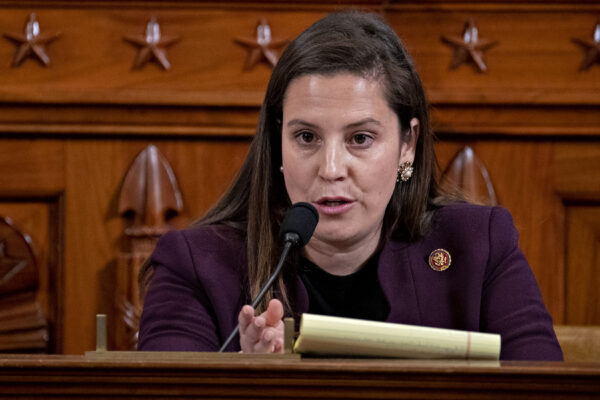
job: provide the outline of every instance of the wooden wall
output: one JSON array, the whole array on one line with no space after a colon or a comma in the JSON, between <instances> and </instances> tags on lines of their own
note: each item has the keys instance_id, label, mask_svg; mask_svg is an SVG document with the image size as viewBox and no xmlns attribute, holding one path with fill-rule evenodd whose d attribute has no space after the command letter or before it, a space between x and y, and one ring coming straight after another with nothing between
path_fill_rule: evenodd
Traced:
<instances>
[{"instance_id":1,"label":"wooden wall","mask_svg":"<svg viewBox=\"0 0 600 400\"><path fill-rule=\"evenodd\" d=\"M45 48L51 64L44 66L32 55L17 66L11 66L18 45L7 37L0 39L0 217L0 246L0 279L28 256L27 279L18 279L19 272L0 286L0 350L15 351L22 349L77 354L94 348L95 313L108 313L112 348L130 345L126 323L134 323L137 317L131 280L141 260L167 225L182 226L205 212L224 190L245 158L271 69L265 59L252 68L245 68L248 52L235 38L253 38L260 19L265 17L274 39L291 39L327 12L349 5L383 13L403 39L415 59L431 102L434 126L439 137L437 151L443 171L467 145L473 152L463 152L462 185L483 180L486 172L499 203L510 209L521 234L521 245L528 258L556 324L600 324L600 172L600 62L582 71L585 49L573 39L591 40L600 12L597 1L350 1L264 1L260 2L146 1L6 0L0 6L0 34L22 34L25 23L35 12L42 34L61 33ZM441 38L461 35L470 17L477 26L480 38L498 42L485 52L486 72L479 72L472 62L450 69L454 49ZM150 18L155 17L163 35L179 38L166 49L171 69L166 71L154 60L140 68L133 68L138 48L123 37L142 35ZM167 195L152 196L157 187Z\"/></svg>"}]
</instances>

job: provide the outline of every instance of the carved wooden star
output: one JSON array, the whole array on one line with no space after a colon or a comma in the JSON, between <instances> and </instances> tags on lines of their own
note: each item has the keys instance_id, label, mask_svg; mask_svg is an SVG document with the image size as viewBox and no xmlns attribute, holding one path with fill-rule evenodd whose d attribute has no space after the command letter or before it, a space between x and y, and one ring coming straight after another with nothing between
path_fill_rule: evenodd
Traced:
<instances>
[{"instance_id":1,"label":"carved wooden star","mask_svg":"<svg viewBox=\"0 0 600 400\"><path fill-rule=\"evenodd\" d=\"M252 70L261 60L267 60L273 68L277 64L279 56L275 50L284 46L290 41L286 39L276 39L272 38L271 30L270 26L265 18L261 18L256 28L256 38L238 37L233 40L249 50L244 66L244 70Z\"/></svg>"},{"instance_id":2,"label":"carved wooden star","mask_svg":"<svg viewBox=\"0 0 600 400\"><path fill-rule=\"evenodd\" d=\"M50 59L45 50L45 45L57 39L61 33L52 33L42 34L35 13L31 13L26 23L23 34L13 33L4 33L4 37L14 42L18 45L12 63L12 67L18 67L27 57L32 56L38 59L41 64L45 66L49 65Z\"/></svg>"},{"instance_id":3,"label":"carved wooden star","mask_svg":"<svg viewBox=\"0 0 600 400\"><path fill-rule=\"evenodd\" d=\"M450 36L443 36L441 40L450 45L454 48L454 52L450 68L454 69L464 63L471 61L475 64L479 72L485 72L487 69L483 52L496 45L499 42L486 39L480 39L478 33L478 29L471 17L465 24L465 26L462 37Z\"/></svg>"},{"instance_id":4,"label":"carved wooden star","mask_svg":"<svg viewBox=\"0 0 600 400\"><path fill-rule=\"evenodd\" d=\"M596 25L592 34L592 39L588 39L572 38L573 42L577 43L585 48L585 53L584 58L579 68L581 71L589 69L592 65L600 61L600 21L597 21Z\"/></svg>"},{"instance_id":5,"label":"carved wooden star","mask_svg":"<svg viewBox=\"0 0 600 400\"><path fill-rule=\"evenodd\" d=\"M155 18L151 18L146 27L145 35L140 35L134 36L128 35L124 37L125 40L135 45L140 47L132 68L141 69L151 60L156 60L164 70L169 70L171 66L170 62L168 61L165 48L180 40L179 36L162 36L160 30L160 26Z\"/></svg>"}]
</instances>

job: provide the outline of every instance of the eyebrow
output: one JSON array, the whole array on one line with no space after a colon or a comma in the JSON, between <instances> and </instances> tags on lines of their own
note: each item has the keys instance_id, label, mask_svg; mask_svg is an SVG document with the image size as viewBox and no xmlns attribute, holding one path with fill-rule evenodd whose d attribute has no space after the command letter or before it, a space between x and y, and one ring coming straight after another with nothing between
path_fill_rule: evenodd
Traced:
<instances>
[{"instance_id":1,"label":"eyebrow","mask_svg":"<svg viewBox=\"0 0 600 400\"><path fill-rule=\"evenodd\" d=\"M317 125L315 125L306 121L299 119L293 119L289 121L287 125L289 127L294 125L298 125L307 126L313 128L317 128Z\"/></svg>"},{"instance_id":2,"label":"eyebrow","mask_svg":"<svg viewBox=\"0 0 600 400\"><path fill-rule=\"evenodd\" d=\"M363 119L353 123L347 125L346 127L349 128L354 128L367 124L371 123L380 126L382 126L381 122L373 118L369 117Z\"/></svg>"},{"instance_id":3,"label":"eyebrow","mask_svg":"<svg viewBox=\"0 0 600 400\"><path fill-rule=\"evenodd\" d=\"M356 122L351 123L345 126L345 128L355 128L367 124L372 123L381 126L381 122L371 117L367 117ZM300 119L293 119L288 122L287 126L289 127L295 125L301 125L313 128L318 128L318 126L316 125Z\"/></svg>"}]
</instances>

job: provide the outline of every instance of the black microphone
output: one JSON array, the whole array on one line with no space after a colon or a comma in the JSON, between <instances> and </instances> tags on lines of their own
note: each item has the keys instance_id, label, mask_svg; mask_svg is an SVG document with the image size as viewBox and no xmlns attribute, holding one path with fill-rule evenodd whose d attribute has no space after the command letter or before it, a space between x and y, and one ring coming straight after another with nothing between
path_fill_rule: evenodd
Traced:
<instances>
[{"instance_id":1,"label":"black microphone","mask_svg":"<svg viewBox=\"0 0 600 400\"><path fill-rule=\"evenodd\" d=\"M297 202L287 212L281 225L279 234L285 241L284 247L278 264L274 272L251 305L255 309L281 272L284 262L291 247L298 245L301 247L307 244L313 234L318 222L319 216L317 211L311 204L304 202ZM223 352L233 339L239 330L239 323L221 347L219 352Z\"/></svg>"}]
</instances>

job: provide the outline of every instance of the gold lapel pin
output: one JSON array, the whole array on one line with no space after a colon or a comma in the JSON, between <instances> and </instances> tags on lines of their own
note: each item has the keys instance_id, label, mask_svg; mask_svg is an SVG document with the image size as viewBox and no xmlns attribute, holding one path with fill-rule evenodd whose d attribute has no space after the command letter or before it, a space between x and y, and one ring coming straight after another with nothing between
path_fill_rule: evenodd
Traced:
<instances>
[{"instance_id":1,"label":"gold lapel pin","mask_svg":"<svg viewBox=\"0 0 600 400\"><path fill-rule=\"evenodd\" d=\"M451 255L447 250L443 249L437 249L432 251L428 258L429 266L434 270L440 272L445 270L449 268L451 263Z\"/></svg>"}]
</instances>

